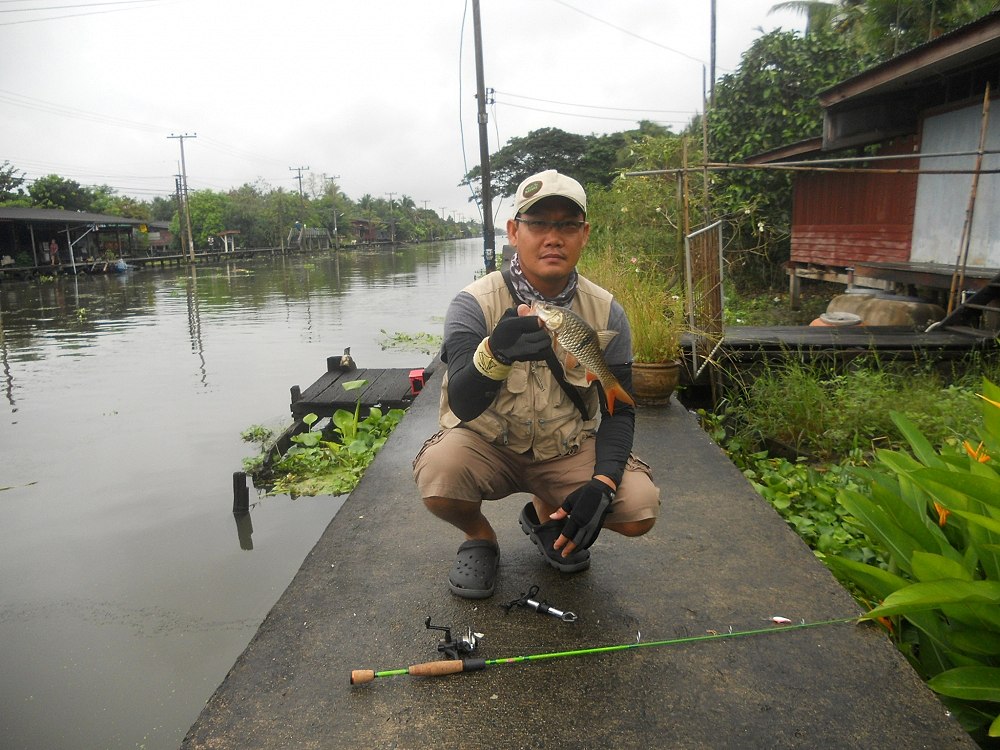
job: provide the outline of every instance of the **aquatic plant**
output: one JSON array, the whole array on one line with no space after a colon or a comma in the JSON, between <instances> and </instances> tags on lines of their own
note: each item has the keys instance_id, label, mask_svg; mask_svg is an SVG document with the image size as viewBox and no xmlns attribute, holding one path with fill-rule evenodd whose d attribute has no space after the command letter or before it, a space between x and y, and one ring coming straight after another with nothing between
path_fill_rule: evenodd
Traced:
<instances>
[{"instance_id":1,"label":"aquatic plant","mask_svg":"<svg viewBox=\"0 0 1000 750\"><path fill-rule=\"evenodd\" d=\"M311 412L302 418L308 430L291 438L292 445L285 454L269 465L266 459L267 443L271 437L266 428L252 427L242 433L245 441L261 443L261 456L244 460L244 469L254 477L255 484L266 486L268 495L285 494L296 496L347 494L352 491L405 412L400 409L383 410L376 406L371 407L365 418L360 417L360 394L353 412L342 409L335 410L326 429L312 429L321 419ZM342 383L344 390L350 391L362 389L368 382L362 379Z\"/></svg>"},{"instance_id":2,"label":"aquatic plant","mask_svg":"<svg viewBox=\"0 0 1000 750\"><path fill-rule=\"evenodd\" d=\"M1000 737L1000 466L1000 388L984 379L982 396L983 424L976 437L963 441L961 449L936 450L913 421L897 413L892 417L909 444L909 451L879 450L877 468L860 473L868 481L868 494L844 488L837 499L871 538L885 550L887 568L832 556L826 561L834 571L864 591L869 604L875 605L864 617L882 623L908 660L972 735L980 739Z\"/></svg>"}]
</instances>

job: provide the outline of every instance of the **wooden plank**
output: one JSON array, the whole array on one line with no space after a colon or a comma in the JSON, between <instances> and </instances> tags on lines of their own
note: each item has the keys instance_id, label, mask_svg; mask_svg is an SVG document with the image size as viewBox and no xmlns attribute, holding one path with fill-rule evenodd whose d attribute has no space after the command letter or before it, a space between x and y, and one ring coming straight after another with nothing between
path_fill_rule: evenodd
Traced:
<instances>
[{"instance_id":1,"label":"wooden plank","mask_svg":"<svg viewBox=\"0 0 1000 750\"><path fill-rule=\"evenodd\" d=\"M939 350L967 351L981 347L984 343L981 338L950 330L939 330L923 332L901 327L852 326L848 327L820 326L757 327L727 327L723 349L731 351L742 350L779 351L800 349L862 349L868 351L930 351Z\"/></svg>"},{"instance_id":2,"label":"wooden plank","mask_svg":"<svg viewBox=\"0 0 1000 750\"><path fill-rule=\"evenodd\" d=\"M374 369L334 370L326 372L315 382L303 391L300 398L291 404L291 411L294 417L299 418L309 413L314 413L321 417L329 417L338 409L353 410L360 397L363 415L373 406L379 404L385 408L406 408L413 400L409 375L410 369ZM365 379L368 383L360 390L346 391L342 383Z\"/></svg>"}]
</instances>

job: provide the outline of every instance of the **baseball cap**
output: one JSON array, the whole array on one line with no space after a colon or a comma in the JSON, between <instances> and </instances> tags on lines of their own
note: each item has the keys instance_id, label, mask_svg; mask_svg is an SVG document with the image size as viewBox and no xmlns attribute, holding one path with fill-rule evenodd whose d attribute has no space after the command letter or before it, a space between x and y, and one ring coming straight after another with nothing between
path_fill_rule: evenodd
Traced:
<instances>
[{"instance_id":1,"label":"baseball cap","mask_svg":"<svg viewBox=\"0 0 1000 750\"><path fill-rule=\"evenodd\" d=\"M586 194L582 186L577 180L550 169L531 176L521 182L515 195L515 209L517 213L525 212L540 200L548 197L557 196L566 198L577 204L585 215L587 203Z\"/></svg>"}]
</instances>

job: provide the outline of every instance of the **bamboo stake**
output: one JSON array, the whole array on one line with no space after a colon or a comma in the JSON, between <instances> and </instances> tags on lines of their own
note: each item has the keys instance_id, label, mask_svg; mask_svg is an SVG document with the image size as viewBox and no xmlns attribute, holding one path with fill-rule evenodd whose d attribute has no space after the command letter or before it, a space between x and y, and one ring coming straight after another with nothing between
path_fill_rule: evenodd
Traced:
<instances>
[{"instance_id":1,"label":"bamboo stake","mask_svg":"<svg viewBox=\"0 0 1000 750\"><path fill-rule=\"evenodd\" d=\"M969 249L971 242L971 237L979 180L988 131L990 102L990 83L987 82L985 91L982 111L979 143L965 219L962 231L955 271L952 276L951 286L949 294L947 312L949 316L953 311L957 300L965 281L965 274Z\"/></svg>"}]
</instances>

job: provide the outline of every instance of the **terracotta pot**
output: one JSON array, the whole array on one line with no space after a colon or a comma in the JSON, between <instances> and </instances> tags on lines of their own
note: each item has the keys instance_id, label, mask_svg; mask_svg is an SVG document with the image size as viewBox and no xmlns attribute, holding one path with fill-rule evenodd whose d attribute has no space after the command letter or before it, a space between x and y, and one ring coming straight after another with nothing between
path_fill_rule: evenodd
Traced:
<instances>
[{"instance_id":1,"label":"terracotta pot","mask_svg":"<svg viewBox=\"0 0 1000 750\"><path fill-rule=\"evenodd\" d=\"M680 361L671 361L660 363L648 363L634 362L632 366L633 386L633 392L637 405L644 406L663 406L669 404L670 398L678 385L680 377Z\"/></svg>"}]
</instances>

